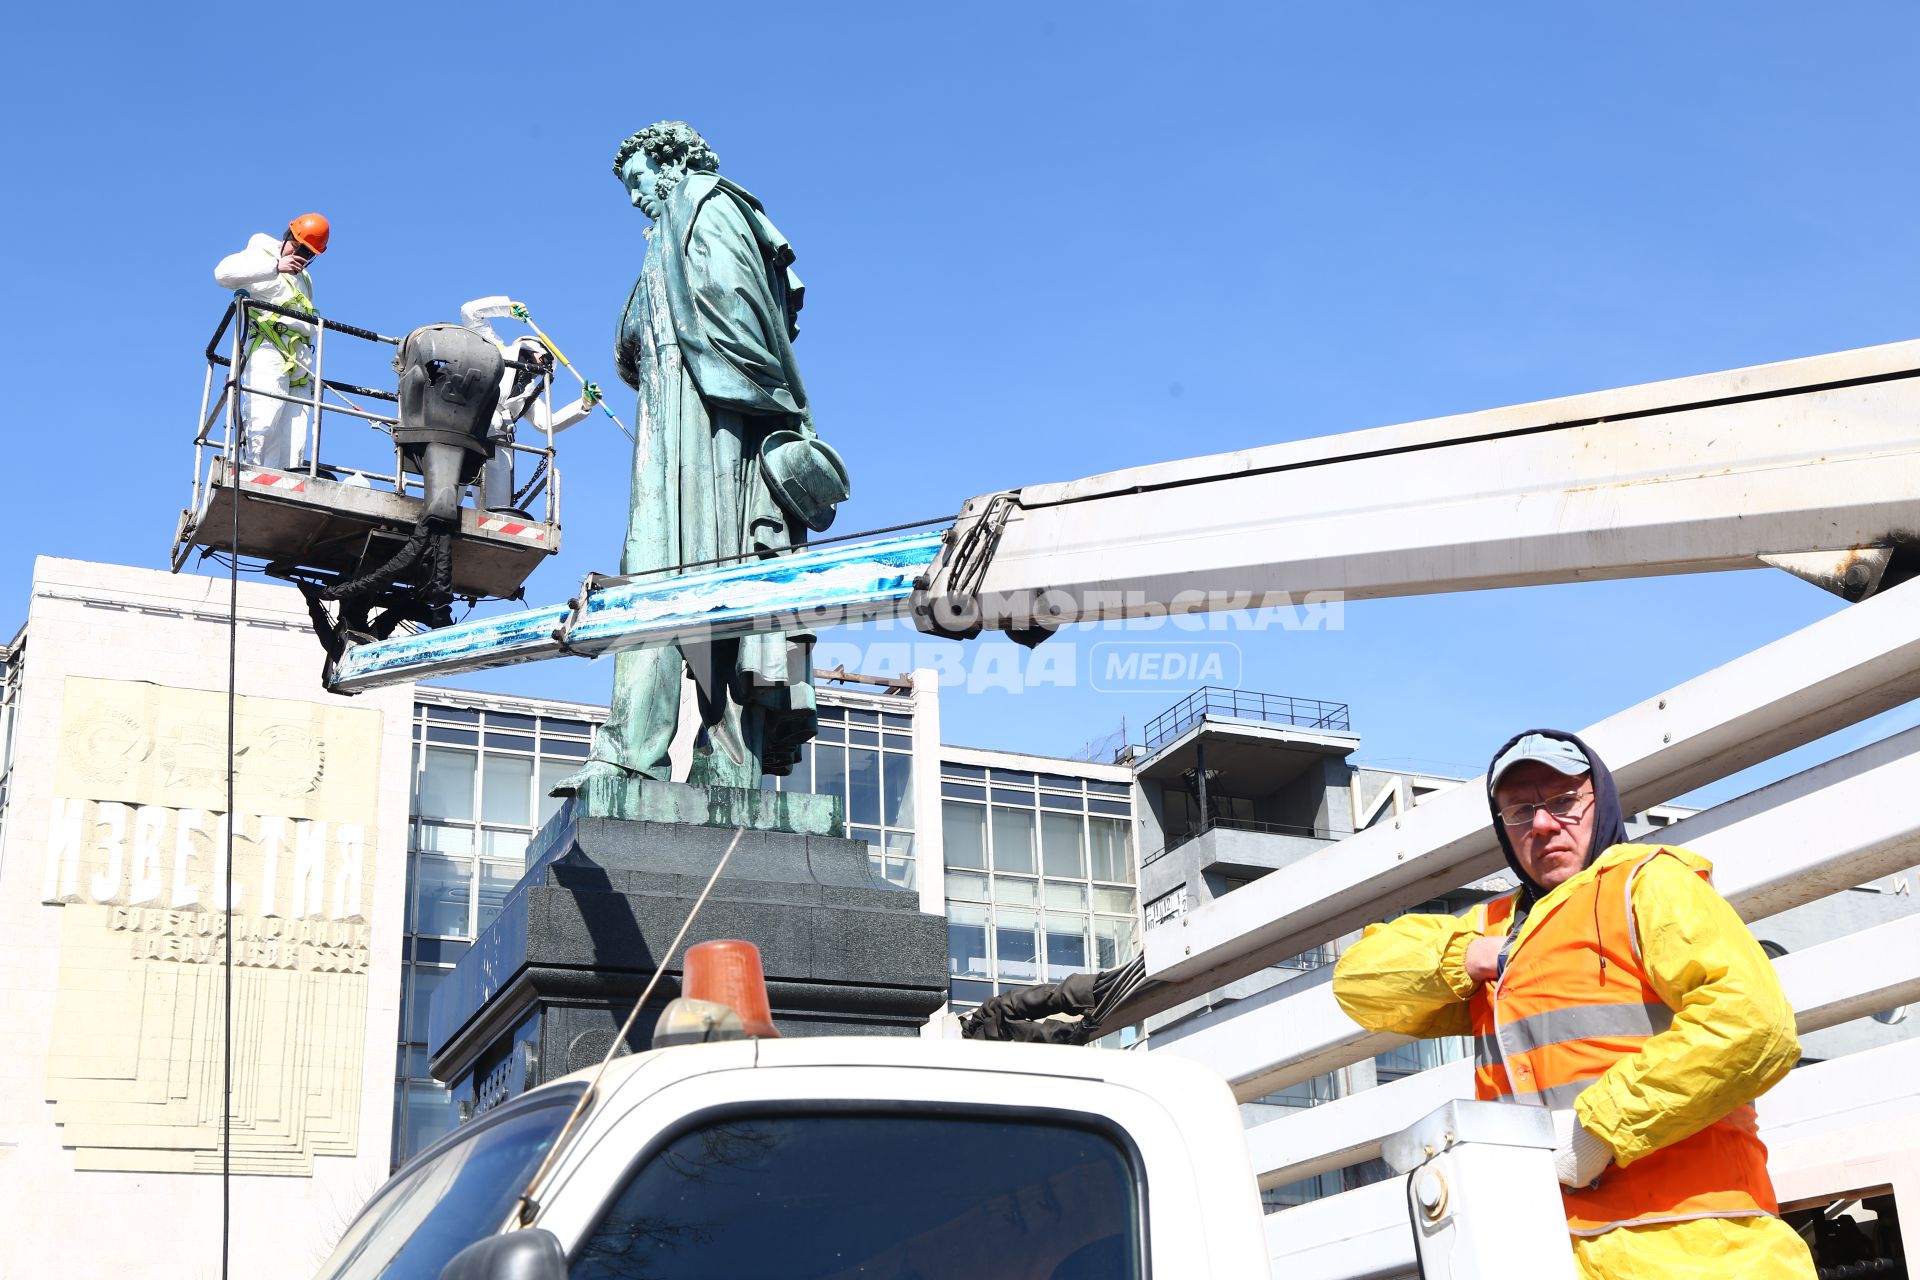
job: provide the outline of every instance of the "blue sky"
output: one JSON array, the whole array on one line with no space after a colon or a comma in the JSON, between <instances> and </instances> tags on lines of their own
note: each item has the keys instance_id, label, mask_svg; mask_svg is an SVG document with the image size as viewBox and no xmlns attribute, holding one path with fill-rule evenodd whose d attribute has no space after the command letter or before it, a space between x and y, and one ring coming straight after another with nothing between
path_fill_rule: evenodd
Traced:
<instances>
[{"instance_id":1,"label":"blue sky","mask_svg":"<svg viewBox=\"0 0 1920 1280\"><path fill-rule=\"evenodd\" d=\"M324 311L390 333L452 316L462 299L502 291L522 298L570 355L611 385L611 325L641 259L641 225L607 168L622 136L660 117L691 120L793 241L810 291L799 350L822 431L852 462L857 492L836 533L950 512L971 494L1167 459L1908 338L1920 330L1914 53L1920 10L1890 3L1733 6L921 4L370 6L347 2L319 9L36 5L10 20L11 197L0 210L6 345L17 361L13 550L0 556L0 596L21 617L35 553L161 566L186 487L203 346L224 302L208 274L217 258L310 207L334 219L335 243L315 272ZM1349 702L1369 760L1469 773L1521 721L1583 725L1832 611L1836 604L1785 575L1753 573L1351 605L1340 631L1234 635L1243 687ZM1094 690L1084 660L1073 686L947 693L948 740L1061 753L1154 716L1185 687ZM566 549L530 583L532 599L564 598L584 571L616 567L628 445L603 419L565 436ZM610 663L556 662L464 682L515 691L604 699ZM1906 709L1840 738L1853 746L1915 721ZM1552 666L1503 660L1545 644Z\"/></svg>"}]
</instances>

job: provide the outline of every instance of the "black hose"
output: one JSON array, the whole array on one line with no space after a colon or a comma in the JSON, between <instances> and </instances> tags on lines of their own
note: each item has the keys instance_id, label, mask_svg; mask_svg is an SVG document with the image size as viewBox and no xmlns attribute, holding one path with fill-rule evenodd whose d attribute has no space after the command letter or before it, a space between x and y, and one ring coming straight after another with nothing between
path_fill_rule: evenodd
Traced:
<instances>
[{"instance_id":1,"label":"black hose","mask_svg":"<svg viewBox=\"0 0 1920 1280\"><path fill-rule=\"evenodd\" d=\"M373 331L322 317L318 313L282 306L250 298L245 301L246 308L266 311L300 321L316 323L328 329L364 339L398 346L400 339L383 335Z\"/></svg>"},{"instance_id":2,"label":"black hose","mask_svg":"<svg viewBox=\"0 0 1920 1280\"><path fill-rule=\"evenodd\" d=\"M433 533L431 519L422 516L404 546L378 569L354 579L337 582L321 591L321 599L338 601L351 597L369 597L391 585L398 576L414 567L427 550Z\"/></svg>"}]
</instances>

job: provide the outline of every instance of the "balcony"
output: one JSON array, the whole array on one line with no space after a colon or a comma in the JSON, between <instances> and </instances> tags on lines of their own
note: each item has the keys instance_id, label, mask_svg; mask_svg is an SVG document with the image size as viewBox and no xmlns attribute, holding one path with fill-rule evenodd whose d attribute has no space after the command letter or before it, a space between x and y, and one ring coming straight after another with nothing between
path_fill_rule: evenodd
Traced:
<instances>
[{"instance_id":1,"label":"balcony","mask_svg":"<svg viewBox=\"0 0 1920 1280\"><path fill-rule=\"evenodd\" d=\"M1173 836L1163 847L1142 859L1142 898L1153 897L1163 880L1168 884L1196 882L1202 872L1239 880L1254 879L1327 847L1334 838L1305 826L1215 817L1198 828ZM1179 849L1186 852L1169 864L1161 861Z\"/></svg>"},{"instance_id":2,"label":"balcony","mask_svg":"<svg viewBox=\"0 0 1920 1280\"><path fill-rule=\"evenodd\" d=\"M1148 755L1180 737L1187 729L1205 719L1242 721L1348 733L1352 731L1348 704L1211 686L1203 686L1149 722L1145 730L1143 744Z\"/></svg>"}]
</instances>

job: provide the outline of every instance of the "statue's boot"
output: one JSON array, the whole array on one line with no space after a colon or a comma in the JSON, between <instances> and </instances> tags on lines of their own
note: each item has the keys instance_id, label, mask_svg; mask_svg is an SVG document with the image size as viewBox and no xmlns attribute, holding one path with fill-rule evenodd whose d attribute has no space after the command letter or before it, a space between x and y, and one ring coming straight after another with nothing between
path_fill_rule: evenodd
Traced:
<instances>
[{"instance_id":1,"label":"statue's boot","mask_svg":"<svg viewBox=\"0 0 1920 1280\"><path fill-rule=\"evenodd\" d=\"M646 776L638 772L604 760L589 760L582 768L560 780L550 790L549 795L556 797L571 797L581 795L590 783L597 780L621 781L625 779Z\"/></svg>"}]
</instances>

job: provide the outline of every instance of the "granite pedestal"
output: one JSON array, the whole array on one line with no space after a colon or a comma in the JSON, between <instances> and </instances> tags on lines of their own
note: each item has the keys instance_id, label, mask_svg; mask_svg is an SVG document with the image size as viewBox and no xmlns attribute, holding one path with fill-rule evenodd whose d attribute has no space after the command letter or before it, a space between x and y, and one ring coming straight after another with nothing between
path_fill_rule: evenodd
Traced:
<instances>
[{"instance_id":1,"label":"granite pedestal","mask_svg":"<svg viewBox=\"0 0 1920 1280\"><path fill-rule=\"evenodd\" d=\"M761 949L775 1025L783 1036L913 1034L946 1000L946 929L942 917L920 913L917 893L893 886L872 873L865 842L838 837L841 803L834 797L635 781L567 802L529 846L529 871L432 998L429 1022L431 1074L450 1085L461 1114L470 1114L601 1060L739 825L748 827L683 945L719 938L746 938ZM631 1051L647 1049L659 1009L679 995L680 955L675 956L628 1037Z\"/></svg>"}]
</instances>

